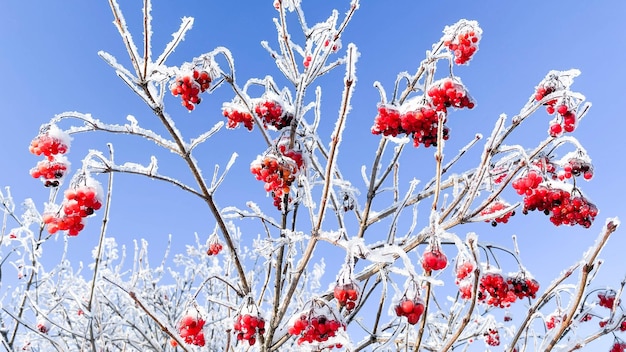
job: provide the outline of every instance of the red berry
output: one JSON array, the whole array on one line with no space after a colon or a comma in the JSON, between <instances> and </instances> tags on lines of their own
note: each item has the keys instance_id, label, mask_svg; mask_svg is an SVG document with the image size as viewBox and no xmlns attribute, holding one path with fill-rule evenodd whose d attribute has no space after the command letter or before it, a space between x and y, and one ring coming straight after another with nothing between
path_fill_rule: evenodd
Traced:
<instances>
[{"instance_id":1,"label":"red berry","mask_svg":"<svg viewBox=\"0 0 626 352\"><path fill-rule=\"evenodd\" d=\"M238 340L246 340L250 346L254 345L258 336L265 334L265 321L258 313L256 314L245 313L237 316L233 328Z\"/></svg>"},{"instance_id":2,"label":"red berry","mask_svg":"<svg viewBox=\"0 0 626 352\"><path fill-rule=\"evenodd\" d=\"M422 266L425 271L439 270L444 269L447 265L447 258L443 252L438 248L428 248L425 252L422 257Z\"/></svg>"},{"instance_id":3,"label":"red berry","mask_svg":"<svg viewBox=\"0 0 626 352\"><path fill-rule=\"evenodd\" d=\"M340 306L345 306L348 311L352 310L356 306L356 302L358 298L359 292L359 288L353 281L348 283L336 285L334 289L334 296L337 300Z\"/></svg>"},{"instance_id":4,"label":"red berry","mask_svg":"<svg viewBox=\"0 0 626 352\"><path fill-rule=\"evenodd\" d=\"M195 107L195 105L199 104L201 100L198 94L208 90L211 82L211 78L208 72L204 71L199 71L194 68L191 72L176 78L170 87L172 95L177 96L181 95L182 105L186 107L191 112Z\"/></svg>"},{"instance_id":5,"label":"red berry","mask_svg":"<svg viewBox=\"0 0 626 352\"><path fill-rule=\"evenodd\" d=\"M407 317L408 324L415 325L419 320L419 319L423 313L425 308L423 300L419 297L415 297L414 299L410 299L405 296L399 301L395 307L395 311L397 316L402 317L402 316Z\"/></svg>"}]
</instances>

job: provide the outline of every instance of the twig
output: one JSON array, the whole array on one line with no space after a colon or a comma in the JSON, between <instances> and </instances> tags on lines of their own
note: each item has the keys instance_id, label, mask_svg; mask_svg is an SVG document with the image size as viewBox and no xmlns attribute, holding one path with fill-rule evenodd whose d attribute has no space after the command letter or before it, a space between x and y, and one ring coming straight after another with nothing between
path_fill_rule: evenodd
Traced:
<instances>
[{"instance_id":1,"label":"twig","mask_svg":"<svg viewBox=\"0 0 626 352\"><path fill-rule=\"evenodd\" d=\"M88 302L86 307L88 312L92 313L92 306L94 298L96 283L98 275L98 271L101 260L102 252L104 246L104 242L111 204L113 177L113 173L110 173L108 178L107 191L107 197L105 205L100 233L98 244L96 257L94 259L94 267L93 276L90 289ZM91 350L95 352L96 350L94 331L93 320L92 318L89 323L89 332L91 344ZM110 156L110 162L114 164L114 152L112 144L108 144Z\"/></svg>"}]
</instances>

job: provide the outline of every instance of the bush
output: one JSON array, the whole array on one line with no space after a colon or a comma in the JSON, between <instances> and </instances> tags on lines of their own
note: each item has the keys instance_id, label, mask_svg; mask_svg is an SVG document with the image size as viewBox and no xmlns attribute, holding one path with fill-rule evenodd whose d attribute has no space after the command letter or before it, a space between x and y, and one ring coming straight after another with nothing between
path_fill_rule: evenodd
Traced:
<instances>
[{"instance_id":1,"label":"bush","mask_svg":"<svg viewBox=\"0 0 626 352\"><path fill-rule=\"evenodd\" d=\"M98 53L154 115L115 123L77 112L60 113L44 124L29 146L31 153L41 158L30 174L50 190L49 202L41 205L30 199L18 210L8 189L0 194L4 210L2 241L5 245L2 264L13 264L19 280L14 291L6 290L2 312L2 345L8 350L229 350L409 350L440 351L477 346L504 346L506 350L577 350L603 336L626 330L620 299L623 287L595 289L591 286L601 262L598 256L620 222L610 217L584 256L549 283L539 282L522 262L515 235L512 241L484 242L478 234L489 224L499 229L522 217L546 217L555 226L591 228L599 210L581 188L595 176L591 157L574 136L591 105L581 93L572 90L579 70L551 71L529 91L527 101L513 118L501 114L486 138L479 133L461 142L451 128L469 110L479 109L468 85L455 73L478 56L483 32L477 21L461 20L444 28L443 34L411 72L399 72L391 88L375 81L380 100L370 120L350 114L357 81L359 50L343 36L360 5L353 0L344 15L334 10L326 20L309 27L298 1L275 0L277 43L262 42L280 75L240 80L232 51L222 46L179 64L170 64L174 52L192 26L193 18L185 17L162 53L153 55L151 3L146 1L142 17L143 33L132 34L116 1L110 1L113 18L129 57L126 65L107 52ZM115 213L117 193L132 193L136 190L118 187L117 178L126 174L176 186L179 196L168 203L171 208L189 208L189 219L200 217L213 231L195 235L195 244L183 233L171 238L157 264L148 253L148 240L136 241L131 261L108 227L152 221ZM107 150L91 150L70 169L70 144L95 132L125 135L134 141L118 144L144 157L143 141L159 152L147 162L122 161L110 142ZM70 261L75 242L88 230L97 234L96 218L100 222L98 239L87 274ZM336 115L322 104L322 89L315 84L331 85L341 82ZM224 97L221 120L205 127L204 106ZM378 143L371 154L346 126L351 121ZM50 265L50 248L60 238L64 239L61 260ZM180 228L188 219L163 209L160 217ZM243 163L252 175L240 176L243 155L256 154ZM542 126L531 116L548 114L550 121ZM182 254L169 255L182 241L186 246ZM613 351L626 346L615 336ZM139 199L135 207L149 206L149 199ZM202 171L215 162L212 175ZM134 154L122 150L122 160ZM268 199L249 200L266 193Z\"/></svg>"}]
</instances>

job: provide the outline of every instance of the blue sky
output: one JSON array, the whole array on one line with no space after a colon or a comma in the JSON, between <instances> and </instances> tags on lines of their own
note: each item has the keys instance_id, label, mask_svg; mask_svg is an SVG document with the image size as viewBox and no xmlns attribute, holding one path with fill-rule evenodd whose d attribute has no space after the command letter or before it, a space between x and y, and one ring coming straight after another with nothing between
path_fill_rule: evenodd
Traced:
<instances>
[{"instance_id":1,"label":"blue sky","mask_svg":"<svg viewBox=\"0 0 626 352\"><path fill-rule=\"evenodd\" d=\"M622 26L626 3L621 1L599 1L595 2L543 1L513 2L485 1L479 6L460 1L432 2L365 0L343 38L343 45L354 41L361 54L357 68L358 81L339 162L346 174L353 174L355 184L361 185L358 171L363 163L369 166L379 138L370 134L379 93L371 86L378 79L390 92L397 73L404 71L414 72L433 42L440 38L443 27L463 18L478 20L484 32L479 51L469 66L455 69L477 102L475 110L452 113L449 125L452 135L448 145L450 155L477 132L487 134L500 113L516 114L548 71L578 68L583 72L572 88L584 94L594 105L575 133L592 158L596 173L592 181L583 185L583 191L602 210L592 229L554 228L542 214L516 215L508 226L477 227L481 239L510 242L510 234L517 234L526 266L545 284L561 270L575 262L596 237L606 217L626 215L622 180L625 145L623 134L626 128L623 110L626 51L626 32ZM87 112L110 122L123 123L127 113L136 116L140 122L159 131L153 116L96 53L104 49L126 64L125 50L113 25L108 3L73 0L62 2L0 2L0 68L4 74L0 114L0 186L11 186L16 201L32 196L39 205L47 198L47 191L27 173L39 159L28 153L28 145L42 124L56 114L66 111ZM234 54L240 86L247 78L274 75L279 85L286 84L259 42L264 39L276 48L272 1L195 1L154 3L154 53L164 46L184 15L196 17L194 28L167 62L174 66L219 46L227 46ZM179 249L193 241L193 232L206 236L214 226L203 203L171 186L126 175L117 175L109 234L129 244L132 239L148 238L156 254L170 232ZM208 175L216 162L223 165L234 149L241 154L228 180L215 196L220 206L241 205L250 197L271 211L271 199L265 197L261 184L249 174L249 162L266 149L259 134L240 129L220 132L197 156ZM70 155L75 170L88 149L105 149L107 141L115 143L118 163L126 160L147 163L151 154L159 153L152 144L126 137L92 134L75 136ZM222 118L220 105L233 97L226 85L205 100L191 115L180 105L177 98L169 97L165 103L180 129L190 133L209 128ZM602 255L607 260L597 285L617 285L626 272L622 252L626 242L620 230ZM322 102L328 130L332 129L338 107L343 71L339 70L317 82L324 86ZM420 148L405 154L405 170L415 170L415 177L429 178L433 150ZM348 8L348 1L309 1L303 5L309 24L325 19L334 5L342 14ZM543 139L549 117L539 112L516 141L528 140L527 147ZM93 218L84 232L72 241L71 248L84 252L96 245L99 223ZM121 4L132 31L139 38L141 13L139 4ZM166 153L161 160L162 169L184 180L190 176L179 173L182 165ZM465 230L455 229L463 238ZM511 193L509 201L518 201Z\"/></svg>"}]
</instances>

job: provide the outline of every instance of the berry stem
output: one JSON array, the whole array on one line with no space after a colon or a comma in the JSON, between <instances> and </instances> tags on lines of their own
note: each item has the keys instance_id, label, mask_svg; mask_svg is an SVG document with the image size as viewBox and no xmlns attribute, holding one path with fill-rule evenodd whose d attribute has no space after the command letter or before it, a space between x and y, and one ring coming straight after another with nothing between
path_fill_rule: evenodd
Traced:
<instances>
[{"instance_id":1,"label":"berry stem","mask_svg":"<svg viewBox=\"0 0 626 352\"><path fill-rule=\"evenodd\" d=\"M441 112L438 112L437 145L437 150L435 155L436 165L436 172L435 191L433 199L433 202L431 207L432 211L436 211L440 193L441 191L442 161L443 163L443 142L444 144L443 136L445 113Z\"/></svg>"},{"instance_id":2,"label":"berry stem","mask_svg":"<svg viewBox=\"0 0 626 352\"><path fill-rule=\"evenodd\" d=\"M465 315L462 319L461 322L456 330L446 341L441 349L442 352L448 351L459 338L471 320L472 315L477 302L478 295L478 291L480 276L480 268L477 264L474 269L474 277L472 285L472 295L471 300L469 303L469 307ZM475 244L476 246L478 244L473 241L469 241L470 253L472 253L475 264L479 262L476 252Z\"/></svg>"},{"instance_id":3,"label":"berry stem","mask_svg":"<svg viewBox=\"0 0 626 352\"><path fill-rule=\"evenodd\" d=\"M143 16L144 38L144 44L143 69L142 73L140 77L144 80L148 77L148 62L152 59L150 58L151 52L150 53L151 41L151 37L152 31L149 11L151 10L151 0L144 0L143 9Z\"/></svg>"},{"instance_id":4,"label":"berry stem","mask_svg":"<svg viewBox=\"0 0 626 352\"><path fill-rule=\"evenodd\" d=\"M426 284L424 299L424 309L422 314L419 328L418 333L414 347L413 352L419 352L419 351L424 333L428 314L428 310L431 297L431 283L428 279L425 283ZM431 270L425 272L424 276L428 278L431 276L432 272ZM408 348L408 342L407 345Z\"/></svg>"},{"instance_id":5,"label":"berry stem","mask_svg":"<svg viewBox=\"0 0 626 352\"><path fill-rule=\"evenodd\" d=\"M93 276L90 289L88 302L86 308L88 312L92 312L92 307L94 298L99 266L100 265L108 221L112 195L113 177L113 173L109 173L106 193L107 193L101 226L97 249L97 253L94 259L94 265ZM89 325L89 339L91 342L91 348L92 352L96 352L96 340L94 332L94 320ZM112 143L107 144L109 151L109 162L114 165L114 151Z\"/></svg>"},{"instance_id":6,"label":"berry stem","mask_svg":"<svg viewBox=\"0 0 626 352\"><path fill-rule=\"evenodd\" d=\"M596 259L607 242L611 234L616 231L618 226L613 220L608 220L606 225L590 255L587 256L582 267L578 288L576 290L576 294L568 305L570 305L570 309L564 317L562 321L559 325L557 331L549 342L545 350L547 352L551 351L560 340L565 336L564 333L569 328L582 300L586 288L588 287L590 274L599 264Z\"/></svg>"}]
</instances>

